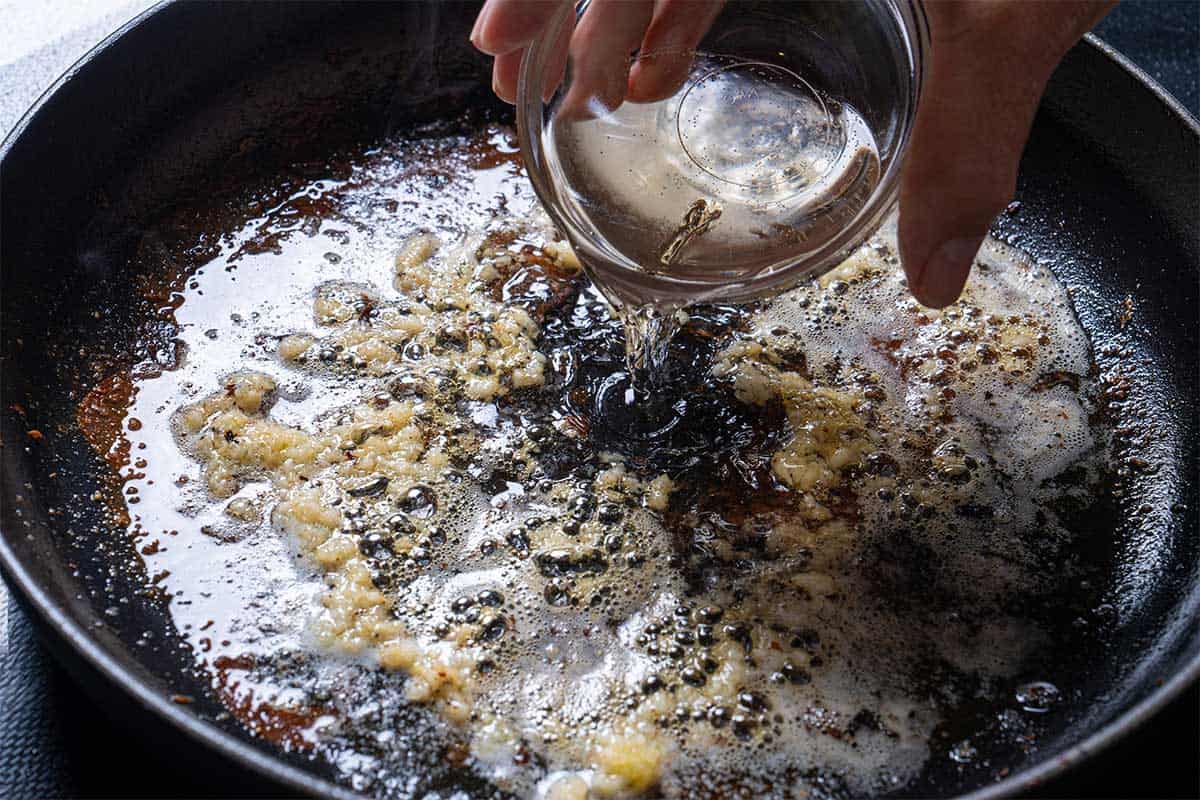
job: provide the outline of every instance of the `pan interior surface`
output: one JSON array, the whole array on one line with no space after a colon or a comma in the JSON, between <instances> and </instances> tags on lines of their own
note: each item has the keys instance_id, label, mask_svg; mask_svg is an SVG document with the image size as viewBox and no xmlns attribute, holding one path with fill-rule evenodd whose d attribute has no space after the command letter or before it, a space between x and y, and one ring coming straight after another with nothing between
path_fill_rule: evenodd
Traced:
<instances>
[{"instance_id":1,"label":"pan interior surface","mask_svg":"<svg viewBox=\"0 0 1200 800\"><path fill-rule=\"evenodd\" d=\"M82 433L110 425L107 449L131 428L120 378L131 364L160 367L188 359L187 342L208 329L184 328L188 292L223 284L237 304L238 282L214 281L190 269L230 243L196 236L269 212L285 201L320 205L322 181L349 180L356 154L383 151L395 137L429 141L460 135L462 114L501 137L501 145L478 153L492 159L503 149L503 116L487 100L485 68L463 45L472 10L407 4L402 7L313 8L283 26L277 7L223 9L215 21L202 9L174 5L156 15L161 31L187 24L201 41L232 21L241 32L230 48L245 47L242 73L217 79L212 57L200 58L184 93L151 86L149 110L129 117L139 136L96 142L89 156L69 152L52 136L33 138L41 123L72 121L68 86L5 152L4 195L51 198L19 208L4 203L4 526L6 547L65 610L136 676L210 724L295 766L371 793L381 787L328 754L311 760L302 742L287 741L301 726L276 714L251 732L229 712L240 696L195 665L203 637L179 629L171 576L147 572L143 558L156 537L169 551L171 534L133 541L105 514L111 471ZM990 705L968 708L943 731L942 754L969 738L972 758L936 758L900 792L921 796L969 791L1055 755L1112 720L1196 656L1195 620L1196 237L1179 174L1195 176L1196 138L1164 120L1163 144L1184 162L1172 181L1155 178L1163 169L1136 160L1133 149L1085 114L1087 77L1114 68L1095 50L1075 53L1040 119L1025 164L1018 205L996 231L1049 268L1070 288L1076 312L1091 338L1098 369L1111 383L1128 430L1117 444L1126 457L1118 498L1097 497L1088 541L1107 571L1071 602L1088 599L1080 625L1102 628L1053 681L1067 696L1019 737L1002 729L1011 716ZM492 792L455 763L459 755L424 711L395 704L382 724L419 742L391 780L420 776L422 790ZM362 707L394 688L364 669L375 685L352 705ZM279 243L248 236L247 250L269 254ZM97 54L90 69L103 76L106 62L113 52ZM271 196L282 187L315 192L316 196ZM508 175L502 158L479 173ZM80 407L87 400L95 418L80 426ZM1152 120L1157 100L1147 94L1145 117ZM167 54L141 51L150 65ZM272 44L252 52L256 34ZM246 673L245 665L225 663L226 671ZM433 189L444 179L425 175Z\"/></svg>"}]
</instances>

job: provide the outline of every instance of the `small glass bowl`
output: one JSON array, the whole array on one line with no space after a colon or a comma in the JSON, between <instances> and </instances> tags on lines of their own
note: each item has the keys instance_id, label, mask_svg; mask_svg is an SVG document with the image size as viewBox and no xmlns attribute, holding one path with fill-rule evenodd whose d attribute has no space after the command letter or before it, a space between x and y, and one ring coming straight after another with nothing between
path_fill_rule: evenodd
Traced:
<instances>
[{"instance_id":1,"label":"small glass bowl","mask_svg":"<svg viewBox=\"0 0 1200 800\"><path fill-rule=\"evenodd\" d=\"M591 0L572 6L564 4L525 55L518 82L517 118L523 158L535 191L597 285L617 304L677 305L706 301L737 302L774 294L833 267L870 236L897 203L900 167L911 133L927 62L928 32L921 0L697 1L694 15L674 26L686 43L633 51L627 66L600 63L601 41Z\"/></svg>"}]
</instances>

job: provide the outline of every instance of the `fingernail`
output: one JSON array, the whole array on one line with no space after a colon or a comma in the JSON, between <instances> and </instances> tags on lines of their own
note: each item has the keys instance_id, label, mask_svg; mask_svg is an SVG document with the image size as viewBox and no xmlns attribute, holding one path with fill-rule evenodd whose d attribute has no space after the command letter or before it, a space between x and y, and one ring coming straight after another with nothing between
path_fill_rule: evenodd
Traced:
<instances>
[{"instance_id":1,"label":"fingernail","mask_svg":"<svg viewBox=\"0 0 1200 800\"><path fill-rule=\"evenodd\" d=\"M499 84L495 70L493 70L493 78L492 85L493 93L500 99L510 105L515 105L515 98L510 98Z\"/></svg>"},{"instance_id":2,"label":"fingernail","mask_svg":"<svg viewBox=\"0 0 1200 800\"><path fill-rule=\"evenodd\" d=\"M966 237L947 241L937 248L927 261L918 279L920 293L922 301L929 305L940 308L950 304L957 300L964 285L971 266L982 242L982 238Z\"/></svg>"},{"instance_id":3,"label":"fingernail","mask_svg":"<svg viewBox=\"0 0 1200 800\"><path fill-rule=\"evenodd\" d=\"M485 5L479 12L469 36L469 41L478 49L479 47L478 38L485 19L490 9L490 5Z\"/></svg>"}]
</instances>

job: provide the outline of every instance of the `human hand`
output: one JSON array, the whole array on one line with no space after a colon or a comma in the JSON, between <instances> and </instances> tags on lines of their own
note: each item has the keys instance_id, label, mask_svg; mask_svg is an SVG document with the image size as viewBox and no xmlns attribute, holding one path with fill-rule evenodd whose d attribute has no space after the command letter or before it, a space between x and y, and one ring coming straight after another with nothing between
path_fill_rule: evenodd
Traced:
<instances>
[{"instance_id":1,"label":"human hand","mask_svg":"<svg viewBox=\"0 0 1200 800\"><path fill-rule=\"evenodd\" d=\"M899 233L901 258L913 296L928 306L943 307L957 300L992 220L1013 197L1018 163L1047 80L1065 53L1115 4L1115 0L928 0L924 3L931 36L930 65L901 179ZM687 65L668 59L630 65L630 53L695 48L720 12L723 0L594 0L577 27L566 26L557 46L559 69L570 51L578 84L613 109L624 100L646 102L670 95L686 75ZM501 98L513 103L522 54L564 0L486 0L470 39L478 49L494 57L493 88Z\"/></svg>"},{"instance_id":2,"label":"human hand","mask_svg":"<svg viewBox=\"0 0 1200 800\"><path fill-rule=\"evenodd\" d=\"M634 102L651 102L670 96L687 77L690 58L670 57L695 49L724 6L726 0L594 0L581 20L565 26L550 64L561 72L569 51L574 68L572 93L578 95L580 104L599 100L611 111L627 99ZM520 64L528 45L537 37L555 12L569 0L487 0L477 19L470 40L482 52L494 56L493 87L498 97L510 103L515 102ZM631 64L630 54L637 49L644 53L663 54ZM545 81L550 88L558 84L558 79Z\"/></svg>"},{"instance_id":3,"label":"human hand","mask_svg":"<svg viewBox=\"0 0 1200 800\"><path fill-rule=\"evenodd\" d=\"M923 304L940 308L954 302L962 291L975 256L992 221L1013 198L1019 161L1048 78L1067 51L1115 5L1115 0L937 0L925 3L931 38L929 79L923 90L901 182L899 233L901 257L913 295Z\"/></svg>"}]
</instances>

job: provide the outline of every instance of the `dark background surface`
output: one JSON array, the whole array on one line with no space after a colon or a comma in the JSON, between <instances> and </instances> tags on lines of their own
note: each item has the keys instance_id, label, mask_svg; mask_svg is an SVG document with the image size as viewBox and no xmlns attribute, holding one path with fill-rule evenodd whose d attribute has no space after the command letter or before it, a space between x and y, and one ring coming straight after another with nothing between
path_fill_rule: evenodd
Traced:
<instances>
[{"instance_id":1,"label":"dark background surface","mask_svg":"<svg viewBox=\"0 0 1200 800\"><path fill-rule=\"evenodd\" d=\"M0 798L87 797L240 797L269 795L270 790L249 778L235 779L209 771L189 771L134 732L123 730L83 694L39 645L25 614L0 588L0 636ZM1195 686L1155 720L1078 771L1041 788L1037 797L1142 798L1200 798L1200 695ZM1200 115L1200 0L1126 0L1097 27L1097 34L1148 72L1195 115ZM0 94L34 96L45 84L47 70L55 63L53 54L42 50L1 71L6 84Z\"/></svg>"}]
</instances>

